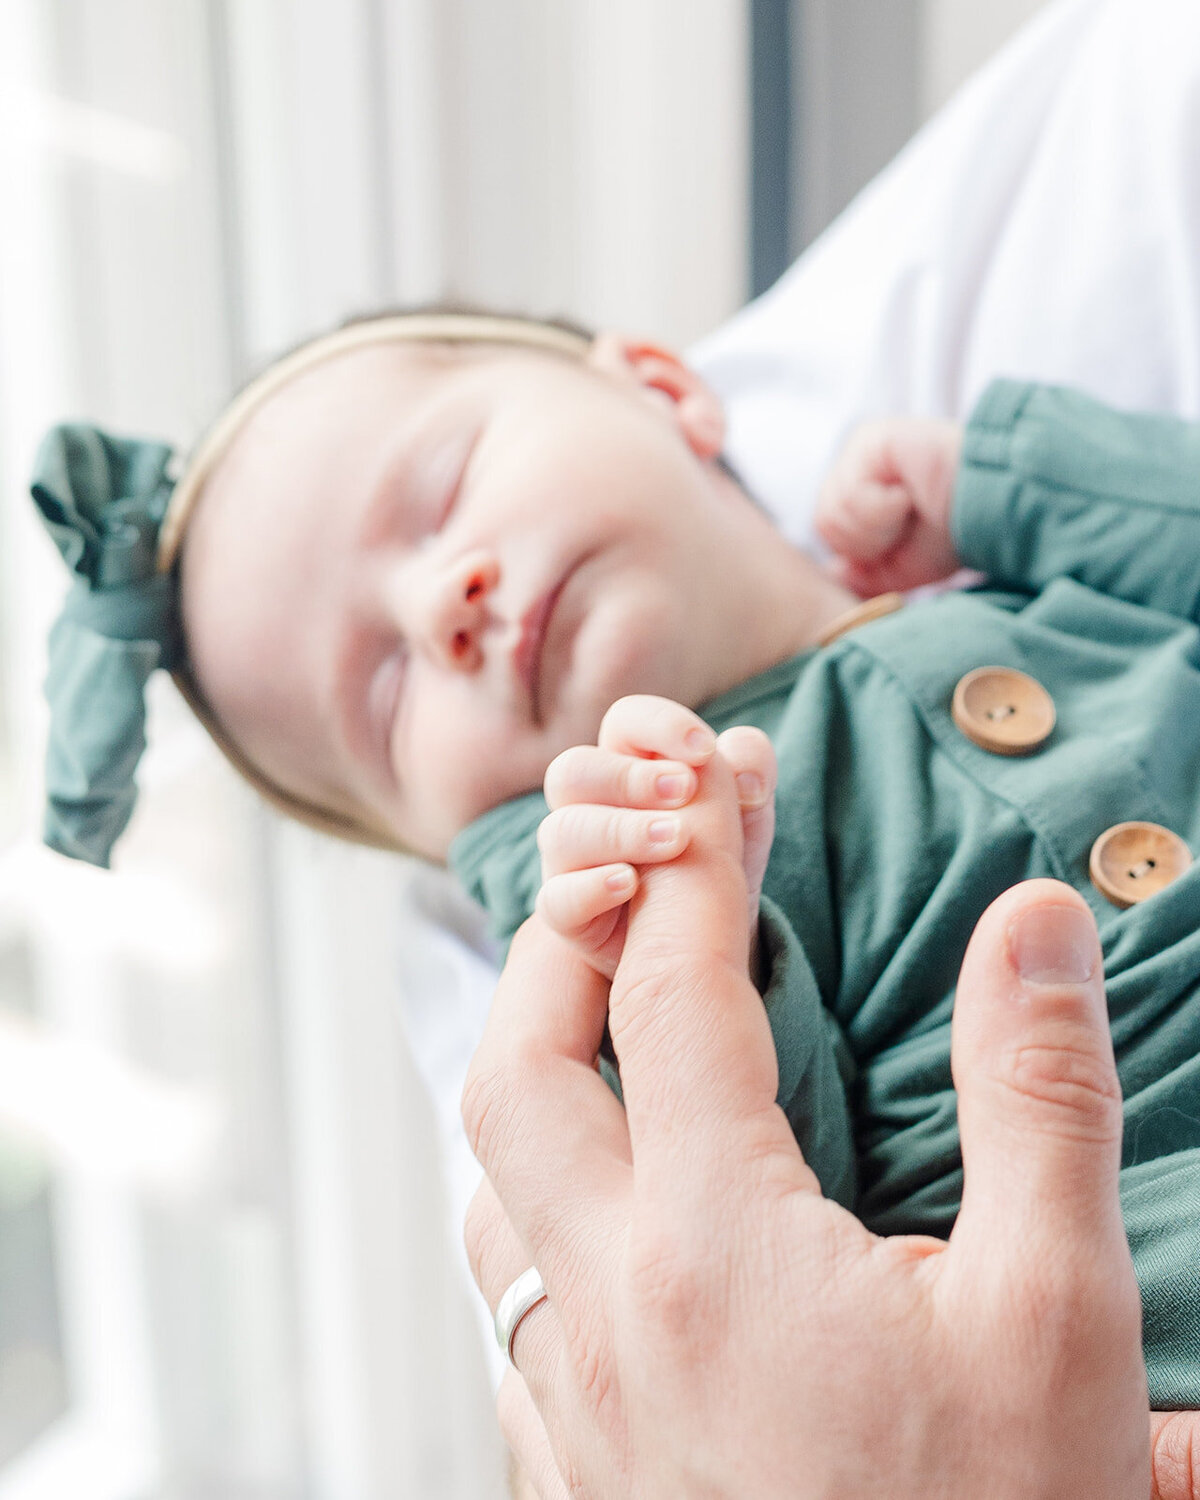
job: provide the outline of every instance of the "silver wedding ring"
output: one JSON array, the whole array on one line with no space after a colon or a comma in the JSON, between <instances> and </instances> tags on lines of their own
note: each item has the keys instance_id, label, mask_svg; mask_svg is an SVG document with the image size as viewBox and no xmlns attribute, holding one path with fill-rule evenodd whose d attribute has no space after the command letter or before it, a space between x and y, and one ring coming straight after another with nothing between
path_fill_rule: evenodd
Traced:
<instances>
[{"instance_id":1,"label":"silver wedding ring","mask_svg":"<svg viewBox=\"0 0 1200 1500\"><path fill-rule=\"evenodd\" d=\"M548 1298L541 1275L536 1268L531 1266L511 1283L500 1298L494 1321L497 1342L513 1368L517 1368L513 1359L513 1344L518 1328L526 1316Z\"/></svg>"}]
</instances>

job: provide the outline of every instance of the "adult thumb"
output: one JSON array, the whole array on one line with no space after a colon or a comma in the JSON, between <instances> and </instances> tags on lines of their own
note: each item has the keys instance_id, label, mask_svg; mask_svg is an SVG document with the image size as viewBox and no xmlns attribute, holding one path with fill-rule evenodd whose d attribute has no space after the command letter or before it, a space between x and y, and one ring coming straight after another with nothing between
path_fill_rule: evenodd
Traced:
<instances>
[{"instance_id":1,"label":"adult thumb","mask_svg":"<svg viewBox=\"0 0 1200 1500\"><path fill-rule=\"evenodd\" d=\"M1100 1259L1109 1251L1128 1261L1117 1190L1122 1126L1121 1101L1106 1010L1101 952L1094 920L1080 894L1057 882L1037 879L1009 889L984 912L968 947L957 990L952 1035L952 1064L957 1093L965 1182L956 1239L980 1234L986 1244L1018 1239L1025 1254L1060 1255L1063 1243L1089 1245Z\"/></svg>"}]
</instances>

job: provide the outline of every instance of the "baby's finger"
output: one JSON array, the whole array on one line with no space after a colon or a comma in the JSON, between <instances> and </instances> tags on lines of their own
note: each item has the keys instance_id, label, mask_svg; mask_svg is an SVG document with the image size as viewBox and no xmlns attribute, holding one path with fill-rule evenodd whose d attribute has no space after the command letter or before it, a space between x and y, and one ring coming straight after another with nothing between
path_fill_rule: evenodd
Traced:
<instances>
[{"instance_id":1,"label":"baby's finger","mask_svg":"<svg viewBox=\"0 0 1200 1500\"><path fill-rule=\"evenodd\" d=\"M909 530L915 515L911 494L904 484L859 478L852 482L831 484L824 493L814 520L817 531L831 548L842 556L863 562L874 561L892 551Z\"/></svg>"},{"instance_id":2,"label":"baby's finger","mask_svg":"<svg viewBox=\"0 0 1200 1500\"><path fill-rule=\"evenodd\" d=\"M648 864L674 860L687 846L689 836L679 815L575 803L550 812L540 825L537 837L544 881L566 872L617 863Z\"/></svg>"},{"instance_id":3,"label":"baby's finger","mask_svg":"<svg viewBox=\"0 0 1200 1500\"><path fill-rule=\"evenodd\" d=\"M844 557L833 559L827 567L831 577L863 598L872 598L887 592L902 592L940 582L953 574L961 566L951 544L918 525L892 554L873 562L862 562Z\"/></svg>"},{"instance_id":4,"label":"baby's finger","mask_svg":"<svg viewBox=\"0 0 1200 1500\"><path fill-rule=\"evenodd\" d=\"M649 695L631 695L616 701L604 716L598 738L600 748L626 755L656 757L679 760L690 766L703 766L715 752L716 736L700 717L676 701Z\"/></svg>"},{"instance_id":5,"label":"baby's finger","mask_svg":"<svg viewBox=\"0 0 1200 1500\"><path fill-rule=\"evenodd\" d=\"M592 746L577 746L561 753L547 769L544 785L546 800L552 809L574 803L585 803L634 808L679 807L689 801L696 789L696 777L692 768L681 762L655 759L649 760Z\"/></svg>"},{"instance_id":6,"label":"baby's finger","mask_svg":"<svg viewBox=\"0 0 1200 1500\"><path fill-rule=\"evenodd\" d=\"M732 770L740 807L744 812L762 807L774 793L777 780L777 763L773 746L768 736L755 726L739 725L724 731L719 737L717 743L719 751Z\"/></svg>"},{"instance_id":7,"label":"baby's finger","mask_svg":"<svg viewBox=\"0 0 1200 1500\"><path fill-rule=\"evenodd\" d=\"M773 840L775 823L774 795L777 783L777 763L773 745L762 731L750 726L735 726L718 737L718 753L733 769L742 820L742 862L747 884L748 913L752 952L756 941L761 893Z\"/></svg>"},{"instance_id":8,"label":"baby's finger","mask_svg":"<svg viewBox=\"0 0 1200 1500\"><path fill-rule=\"evenodd\" d=\"M546 880L537 896L536 909L551 928L565 938L575 940L585 936L593 921L626 903L637 887L637 874L630 865L621 862L559 874Z\"/></svg>"}]
</instances>

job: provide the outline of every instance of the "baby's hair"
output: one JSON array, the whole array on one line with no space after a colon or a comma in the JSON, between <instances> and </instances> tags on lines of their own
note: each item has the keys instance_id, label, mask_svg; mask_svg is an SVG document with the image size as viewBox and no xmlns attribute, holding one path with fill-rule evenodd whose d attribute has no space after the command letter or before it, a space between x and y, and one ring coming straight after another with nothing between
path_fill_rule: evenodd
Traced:
<instances>
[{"instance_id":1,"label":"baby's hair","mask_svg":"<svg viewBox=\"0 0 1200 1500\"><path fill-rule=\"evenodd\" d=\"M349 351L394 343L503 346L534 349L581 361L593 343L593 333L568 319L502 315L462 305L441 303L433 306L373 313L351 318L330 332L306 340L277 359L253 379L236 396L191 452L173 493L160 531L157 564L160 573L177 572L187 528L210 475L254 414L277 391L313 367ZM344 840L396 851L405 847L389 830L296 796L269 778L240 748L224 730L188 667L185 650L183 662L173 673L176 685L219 749L239 773L278 811L311 827Z\"/></svg>"}]
</instances>

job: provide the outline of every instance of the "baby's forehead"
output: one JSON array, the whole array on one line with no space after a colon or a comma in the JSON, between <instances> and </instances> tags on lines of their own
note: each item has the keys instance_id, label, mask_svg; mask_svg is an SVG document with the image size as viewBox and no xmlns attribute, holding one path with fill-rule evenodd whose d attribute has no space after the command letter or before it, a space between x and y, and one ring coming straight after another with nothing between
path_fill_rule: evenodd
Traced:
<instances>
[{"instance_id":1,"label":"baby's forehead","mask_svg":"<svg viewBox=\"0 0 1200 1500\"><path fill-rule=\"evenodd\" d=\"M278 556L299 542L306 524L333 506L343 511L369 489L383 454L394 446L462 366L455 350L399 344L357 349L327 360L287 382L251 414L209 474L189 521L182 549L185 576L216 549L243 552L242 542L265 530L274 533L273 549Z\"/></svg>"},{"instance_id":2,"label":"baby's forehead","mask_svg":"<svg viewBox=\"0 0 1200 1500\"><path fill-rule=\"evenodd\" d=\"M448 383L469 357L466 352L448 346L399 342L353 349L328 359L297 375L271 394L250 416L206 481L203 508L246 481L269 477L292 457L309 459L323 448L338 447L344 459L352 456L344 445L351 438L361 438L379 419L399 426Z\"/></svg>"},{"instance_id":3,"label":"baby's forehead","mask_svg":"<svg viewBox=\"0 0 1200 1500\"><path fill-rule=\"evenodd\" d=\"M249 416L207 478L187 531L185 553L198 532L244 524L249 513L271 514L288 533L297 530L299 503L343 506L368 493L378 478L379 466L405 444L407 433L416 433L455 402L457 392L465 401L494 400L510 388L515 368L527 370L560 357L516 345L399 340L346 350L305 370L277 389Z\"/></svg>"}]
</instances>

